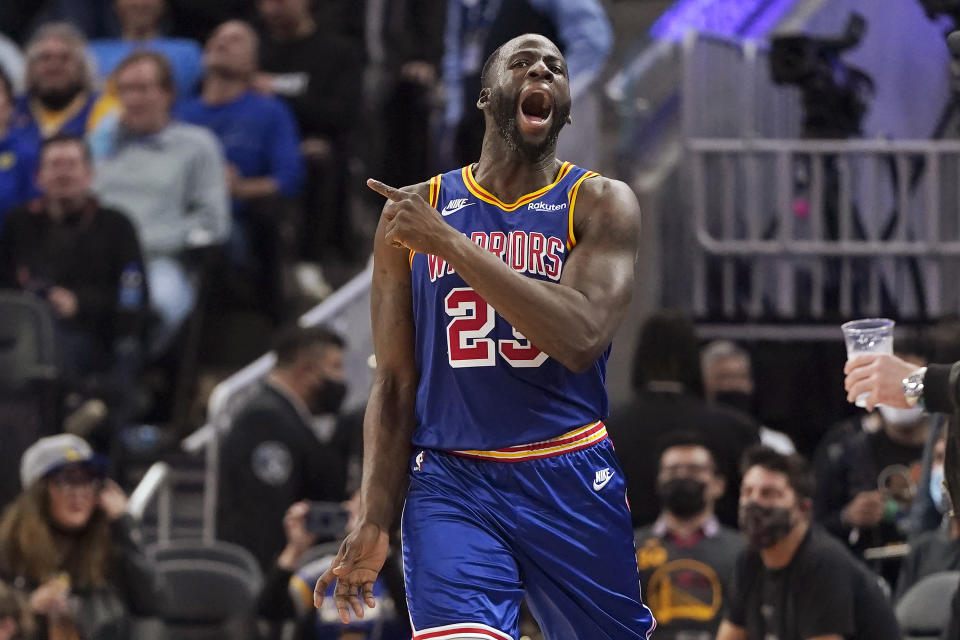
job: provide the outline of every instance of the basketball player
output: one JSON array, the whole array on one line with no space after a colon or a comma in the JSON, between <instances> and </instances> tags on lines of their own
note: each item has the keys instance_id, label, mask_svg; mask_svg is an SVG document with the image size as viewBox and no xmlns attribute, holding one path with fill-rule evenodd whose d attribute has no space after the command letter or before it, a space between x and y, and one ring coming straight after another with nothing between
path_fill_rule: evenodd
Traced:
<instances>
[{"instance_id":1,"label":"basketball player","mask_svg":"<svg viewBox=\"0 0 960 640\"><path fill-rule=\"evenodd\" d=\"M485 114L486 130L479 162L401 191L371 179L367 185L387 198L376 235L371 308L377 371L365 419L365 448L360 523L345 540L331 569L316 582L315 603L319 606L333 581L336 606L344 622L373 604L373 584L388 552L388 531L406 492L402 523L402 545L409 608L414 640L516 639L520 601L525 595L547 639L620 640L649 637L655 621L642 603L624 478L601 420L608 409L603 375L612 337L628 305L633 286L640 219L636 198L627 186L555 158L559 130L569 121L570 95L566 65L558 47L542 36L524 35L501 46L485 63L478 106Z\"/></svg>"}]
</instances>

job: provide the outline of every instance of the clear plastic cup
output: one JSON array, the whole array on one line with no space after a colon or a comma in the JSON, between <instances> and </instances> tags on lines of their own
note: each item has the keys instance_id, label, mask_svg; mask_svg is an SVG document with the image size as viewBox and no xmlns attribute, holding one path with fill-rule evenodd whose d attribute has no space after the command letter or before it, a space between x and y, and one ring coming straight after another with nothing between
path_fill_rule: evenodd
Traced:
<instances>
[{"instance_id":1,"label":"clear plastic cup","mask_svg":"<svg viewBox=\"0 0 960 640\"><path fill-rule=\"evenodd\" d=\"M877 354L893 354L893 334L895 321L885 318L870 318L850 321L841 326L845 341L848 361L860 355ZM868 393L863 393L856 398L855 404L860 407L865 407Z\"/></svg>"}]
</instances>

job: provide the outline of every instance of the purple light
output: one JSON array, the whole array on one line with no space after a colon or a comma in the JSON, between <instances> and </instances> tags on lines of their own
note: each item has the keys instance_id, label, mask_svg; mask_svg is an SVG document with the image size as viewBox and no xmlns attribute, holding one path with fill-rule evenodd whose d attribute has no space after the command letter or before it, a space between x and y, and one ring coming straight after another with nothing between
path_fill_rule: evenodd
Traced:
<instances>
[{"instance_id":1,"label":"purple light","mask_svg":"<svg viewBox=\"0 0 960 640\"><path fill-rule=\"evenodd\" d=\"M791 5L795 4L797 0L679 0L664 13L653 25L650 30L650 35L658 39L679 40L688 29L720 36L738 39L764 36Z\"/></svg>"}]
</instances>

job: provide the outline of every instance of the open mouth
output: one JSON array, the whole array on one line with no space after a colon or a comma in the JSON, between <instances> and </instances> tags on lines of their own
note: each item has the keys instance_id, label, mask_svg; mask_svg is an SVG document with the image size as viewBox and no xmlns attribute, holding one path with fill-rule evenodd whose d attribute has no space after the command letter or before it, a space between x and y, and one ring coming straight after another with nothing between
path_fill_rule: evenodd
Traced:
<instances>
[{"instance_id":1,"label":"open mouth","mask_svg":"<svg viewBox=\"0 0 960 640\"><path fill-rule=\"evenodd\" d=\"M552 113L552 98L546 91L540 90L533 90L526 94L520 101L520 111L521 119L534 126L541 126L546 124Z\"/></svg>"}]
</instances>

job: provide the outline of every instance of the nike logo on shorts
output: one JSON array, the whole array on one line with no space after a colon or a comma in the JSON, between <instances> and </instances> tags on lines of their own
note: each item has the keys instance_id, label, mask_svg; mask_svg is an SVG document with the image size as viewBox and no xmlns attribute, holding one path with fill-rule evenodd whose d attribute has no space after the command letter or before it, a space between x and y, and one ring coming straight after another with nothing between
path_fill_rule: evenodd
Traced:
<instances>
[{"instance_id":1,"label":"nike logo on shorts","mask_svg":"<svg viewBox=\"0 0 960 640\"><path fill-rule=\"evenodd\" d=\"M597 471L593 483L593 489L597 491L601 490L610 480L615 473L608 468L605 468Z\"/></svg>"}]
</instances>

